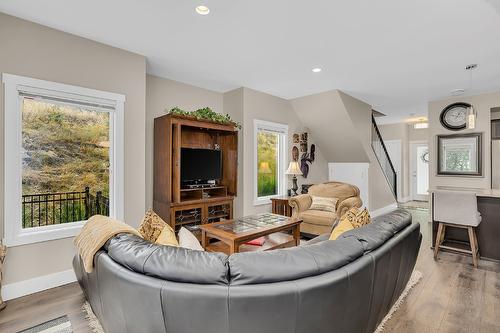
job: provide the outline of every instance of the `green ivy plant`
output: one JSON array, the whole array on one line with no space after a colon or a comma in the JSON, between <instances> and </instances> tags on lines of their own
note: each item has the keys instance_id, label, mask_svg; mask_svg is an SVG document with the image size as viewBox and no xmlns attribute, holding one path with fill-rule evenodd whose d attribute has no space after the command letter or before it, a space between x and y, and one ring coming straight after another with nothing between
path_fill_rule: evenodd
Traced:
<instances>
[{"instance_id":1,"label":"green ivy plant","mask_svg":"<svg viewBox=\"0 0 500 333\"><path fill-rule=\"evenodd\" d=\"M239 129L241 129L241 124L234 121L231 118L228 114L224 115L214 112L211 108L207 107L193 111L187 111L183 110L178 107L174 107L167 113L169 114L185 116L193 117L199 120L208 120L219 123L226 124L233 124Z\"/></svg>"}]
</instances>

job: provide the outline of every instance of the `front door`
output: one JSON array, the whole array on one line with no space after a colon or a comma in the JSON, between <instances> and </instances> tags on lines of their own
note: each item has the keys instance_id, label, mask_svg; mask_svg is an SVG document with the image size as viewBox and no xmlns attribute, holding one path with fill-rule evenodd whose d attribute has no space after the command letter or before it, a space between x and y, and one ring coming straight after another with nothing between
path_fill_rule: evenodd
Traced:
<instances>
[{"instance_id":1,"label":"front door","mask_svg":"<svg viewBox=\"0 0 500 333\"><path fill-rule=\"evenodd\" d=\"M428 143L411 143L410 155L411 163L411 188L412 200L424 201L428 201L429 171L429 152Z\"/></svg>"}]
</instances>

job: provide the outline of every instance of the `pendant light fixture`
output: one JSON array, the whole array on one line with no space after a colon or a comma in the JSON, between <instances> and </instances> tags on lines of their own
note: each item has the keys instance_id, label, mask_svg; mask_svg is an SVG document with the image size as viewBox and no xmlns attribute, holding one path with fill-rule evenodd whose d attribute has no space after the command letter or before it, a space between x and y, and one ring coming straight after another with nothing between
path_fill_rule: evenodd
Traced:
<instances>
[{"instance_id":1,"label":"pendant light fixture","mask_svg":"<svg viewBox=\"0 0 500 333\"><path fill-rule=\"evenodd\" d=\"M467 122L467 128L470 129L475 129L476 123L476 113L473 106L471 105L468 111ZM469 91L472 91L472 71L476 69L478 65L476 64L469 64L471 65L467 65L465 69L470 72L470 76Z\"/></svg>"}]
</instances>

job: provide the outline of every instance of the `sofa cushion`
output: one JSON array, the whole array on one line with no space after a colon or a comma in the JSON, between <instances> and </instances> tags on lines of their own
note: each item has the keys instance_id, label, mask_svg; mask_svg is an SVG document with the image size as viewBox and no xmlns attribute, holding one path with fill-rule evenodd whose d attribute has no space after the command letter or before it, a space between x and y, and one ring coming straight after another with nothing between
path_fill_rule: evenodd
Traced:
<instances>
[{"instance_id":1,"label":"sofa cushion","mask_svg":"<svg viewBox=\"0 0 500 333\"><path fill-rule=\"evenodd\" d=\"M177 282L207 284L228 284L228 256L222 253L213 253L193 250L177 247L156 245L132 234L119 234L107 242L104 248L112 259L116 262L136 272L147 275L171 281Z\"/></svg>"},{"instance_id":2,"label":"sofa cushion","mask_svg":"<svg viewBox=\"0 0 500 333\"><path fill-rule=\"evenodd\" d=\"M338 241L325 241L314 244L291 248L268 251L259 251L233 254L229 258L230 285L238 285L268 283L293 280L316 275L339 268L353 261L362 255L364 251L362 244L356 238L351 238Z\"/></svg>"},{"instance_id":3,"label":"sofa cushion","mask_svg":"<svg viewBox=\"0 0 500 333\"><path fill-rule=\"evenodd\" d=\"M337 217L335 213L333 212L322 211L314 210L308 210L301 213L300 216L305 223L307 223L325 226L331 226L335 221Z\"/></svg>"},{"instance_id":4,"label":"sofa cushion","mask_svg":"<svg viewBox=\"0 0 500 333\"><path fill-rule=\"evenodd\" d=\"M146 213L138 229L139 232L143 238L151 242L155 242L158 237L162 231L168 224L151 209L146 212Z\"/></svg>"},{"instance_id":5,"label":"sofa cushion","mask_svg":"<svg viewBox=\"0 0 500 333\"><path fill-rule=\"evenodd\" d=\"M400 209L373 219L371 223L362 227L351 230L344 233L338 239L347 238L357 238L363 245L365 253L370 252L381 246L383 244L395 234L411 224L412 219L410 213L404 210Z\"/></svg>"},{"instance_id":6,"label":"sofa cushion","mask_svg":"<svg viewBox=\"0 0 500 333\"><path fill-rule=\"evenodd\" d=\"M311 195L312 202L310 208L308 209L313 210L314 210L330 212L334 213L336 208L336 204L338 200L337 198L322 197L316 196Z\"/></svg>"},{"instance_id":7,"label":"sofa cushion","mask_svg":"<svg viewBox=\"0 0 500 333\"><path fill-rule=\"evenodd\" d=\"M351 222L346 216L347 214L341 218L339 223L337 225L332 231L329 240L335 240L339 238L339 236L340 236L346 232L351 230L355 228L354 227Z\"/></svg>"},{"instance_id":8,"label":"sofa cushion","mask_svg":"<svg viewBox=\"0 0 500 333\"><path fill-rule=\"evenodd\" d=\"M179 244L176 238L175 232L170 225L167 224L163 229L157 238L156 237L155 243L160 245L179 246Z\"/></svg>"}]
</instances>

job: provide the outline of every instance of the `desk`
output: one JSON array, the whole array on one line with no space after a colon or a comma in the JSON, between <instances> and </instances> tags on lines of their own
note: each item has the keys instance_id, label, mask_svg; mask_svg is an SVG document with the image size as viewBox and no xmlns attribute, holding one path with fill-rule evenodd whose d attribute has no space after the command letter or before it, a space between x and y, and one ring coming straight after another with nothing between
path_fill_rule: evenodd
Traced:
<instances>
[{"instance_id":1,"label":"desk","mask_svg":"<svg viewBox=\"0 0 500 333\"><path fill-rule=\"evenodd\" d=\"M488 189L455 188L449 187L439 187L428 191L432 194L436 190L445 190L475 192L477 196L478 204L478 209L482 216L482 220L476 230L478 240L480 257L500 261L500 190ZM446 238L455 241L468 241L468 236L466 230L454 228L449 228L446 232ZM437 225L439 224L434 222L433 213L433 197L432 195L431 206L431 219L433 224L432 231L432 247L435 243L435 238L437 231Z\"/></svg>"}]
</instances>

